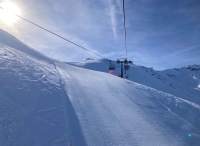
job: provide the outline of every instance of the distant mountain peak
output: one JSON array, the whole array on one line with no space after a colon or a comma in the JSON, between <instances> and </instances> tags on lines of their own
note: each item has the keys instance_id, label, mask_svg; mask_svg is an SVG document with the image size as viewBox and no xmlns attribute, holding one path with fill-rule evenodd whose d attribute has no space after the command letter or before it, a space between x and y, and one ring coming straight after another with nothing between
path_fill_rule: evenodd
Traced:
<instances>
[{"instance_id":1,"label":"distant mountain peak","mask_svg":"<svg viewBox=\"0 0 200 146\"><path fill-rule=\"evenodd\" d=\"M95 60L91 58L87 58L85 59L84 60L84 61Z\"/></svg>"}]
</instances>

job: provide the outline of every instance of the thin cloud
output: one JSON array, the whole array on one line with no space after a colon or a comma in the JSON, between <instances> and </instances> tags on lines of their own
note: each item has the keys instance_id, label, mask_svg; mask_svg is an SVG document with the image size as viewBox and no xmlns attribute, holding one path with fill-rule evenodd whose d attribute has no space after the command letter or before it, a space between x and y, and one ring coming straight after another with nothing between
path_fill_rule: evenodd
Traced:
<instances>
[{"instance_id":1,"label":"thin cloud","mask_svg":"<svg viewBox=\"0 0 200 146\"><path fill-rule=\"evenodd\" d=\"M117 38L117 25L116 14L116 10L114 6L111 6L110 11L111 21L113 33L115 38Z\"/></svg>"},{"instance_id":2,"label":"thin cloud","mask_svg":"<svg viewBox=\"0 0 200 146\"><path fill-rule=\"evenodd\" d=\"M120 0L116 0L117 2L117 4L120 10L123 10L121 9L122 1Z\"/></svg>"},{"instance_id":3,"label":"thin cloud","mask_svg":"<svg viewBox=\"0 0 200 146\"><path fill-rule=\"evenodd\" d=\"M110 11L109 14L110 12L111 23L112 29L115 39L119 38L118 37L117 33L118 29L118 21L117 16L120 12L120 4L119 0L108 0L109 7Z\"/></svg>"},{"instance_id":4,"label":"thin cloud","mask_svg":"<svg viewBox=\"0 0 200 146\"><path fill-rule=\"evenodd\" d=\"M196 49L200 47L200 45L196 45L189 47L175 52L164 57L164 58L177 55L182 53Z\"/></svg>"}]
</instances>

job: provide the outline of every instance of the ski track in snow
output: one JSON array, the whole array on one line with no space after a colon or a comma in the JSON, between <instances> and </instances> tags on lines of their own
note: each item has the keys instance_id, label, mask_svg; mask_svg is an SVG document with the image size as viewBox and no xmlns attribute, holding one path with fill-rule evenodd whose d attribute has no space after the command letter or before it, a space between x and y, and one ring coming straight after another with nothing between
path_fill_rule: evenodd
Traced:
<instances>
[{"instance_id":1,"label":"ski track in snow","mask_svg":"<svg viewBox=\"0 0 200 146\"><path fill-rule=\"evenodd\" d=\"M66 106L62 106L62 102L59 101L62 95L60 81L57 75L57 72L52 64L43 60L38 60L38 59L28 55L9 47L4 45L0 45L0 87L0 108L2 112L0 120L0 133L2 140L0 140L0 145L19 145L23 146L30 145L48 145L52 144L55 138L60 135L67 132L66 127L65 118L66 116L62 115L66 110ZM58 101L54 100L56 96ZM54 116L55 119L51 118L51 116ZM59 108L57 107L65 107L63 108Z\"/></svg>"},{"instance_id":2,"label":"ski track in snow","mask_svg":"<svg viewBox=\"0 0 200 146\"><path fill-rule=\"evenodd\" d=\"M0 118L0 145L8 146L21 145L19 146L36 145L52 145L65 146L72 142L74 146L103 146L119 146L123 145L128 146L170 146L168 145L179 146L188 145L199 146L200 142L200 106L195 103L154 89L149 87L126 80L105 73L88 70L76 67L52 60L48 58L41 58L35 57L2 44L1 43L0 48L0 111L1 109ZM189 132L193 137L188 137Z\"/></svg>"},{"instance_id":3,"label":"ski track in snow","mask_svg":"<svg viewBox=\"0 0 200 146\"><path fill-rule=\"evenodd\" d=\"M200 132L200 106L196 104L191 102L184 99L179 98L170 94L162 92L146 86L135 83L129 82L127 83L134 85L134 87L135 87L153 98L157 99L159 103L163 106L169 111L175 114L191 126L198 132Z\"/></svg>"},{"instance_id":4,"label":"ski track in snow","mask_svg":"<svg viewBox=\"0 0 200 146\"><path fill-rule=\"evenodd\" d=\"M166 136L163 132L159 126L155 127L145 119L143 119L144 113L140 112L138 106L134 102L130 102L123 93L127 91L122 90L120 85L112 88L109 83L107 83L108 78L113 78L108 74L99 73L93 74L91 73L92 71L81 69L74 67L70 67L67 65L58 64L59 68L59 71L65 82L66 90L69 97L74 107L80 122L87 144L88 145L142 145L146 146L155 145L160 145L162 142L162 145L182 145L182 142L175 139L171 135ZM113 84L120 83L114 80L121 80L114 77ZM135 93L134 92L130 93L126 93L130 96ZM76 86L80 86L82 88L77 88ZM84 77L79 74L84 74ZM95 84L98 88L94 87ZM104 92L99 92L99 90L102 91Z\"/></svg>"}]
</instances>

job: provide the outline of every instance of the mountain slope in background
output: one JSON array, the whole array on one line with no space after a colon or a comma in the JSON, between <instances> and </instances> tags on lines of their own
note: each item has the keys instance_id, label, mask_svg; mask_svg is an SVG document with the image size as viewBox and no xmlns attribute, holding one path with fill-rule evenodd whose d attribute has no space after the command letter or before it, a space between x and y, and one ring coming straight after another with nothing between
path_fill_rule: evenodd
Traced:
<instances>
[{"instance_id":1,"label":"mountain slope in background","mask_svg":"<svg viewBox=\"0 0 200 146\"><path fill-rule=\"evenodd\" d=\"M190 65L186 67L165 70L163 71L156 71L150 68L149 68L142 66L135 65L131 65L130 69L128 73L129 77L129 80L157 89L161 91L166 92L171 94L182 98L188 100L197 104L200 104L200 65ZM109 60L108 60L102 59L104 60L87 60L83 62L79 63L68 63L75 66L89 69L104 72L108 72ZM120 74L120 66L114 61L112 61L112 64L116 66L115 74L118 75Z\"/></svg>"},{"instance_id":2,"label":"mountain slope in background","mask_svg":"<svg viewBox=\"0 0 200 146\"><path fill-rule=\"evenodd\" d=\"M49 145L64 146L69 145L71 141L73 146L82 146L86 145L91 146L109 146L124 145L129 146L139 145L143 146L176 145L180 146L187 145L199 146L200 142L200 106L192 102L152 88L105 73L85 69L69 65L58 61L54 61L29 48L24 48L23 43L19 49L4 43L0 39L0 122L0 145L7 146L13 146L17 145L24 146ZM10 38L9 34L5 34L0 31L0 35L8 38L8 42L18 41L14 38Z\"/></svg>"}]
</instances>

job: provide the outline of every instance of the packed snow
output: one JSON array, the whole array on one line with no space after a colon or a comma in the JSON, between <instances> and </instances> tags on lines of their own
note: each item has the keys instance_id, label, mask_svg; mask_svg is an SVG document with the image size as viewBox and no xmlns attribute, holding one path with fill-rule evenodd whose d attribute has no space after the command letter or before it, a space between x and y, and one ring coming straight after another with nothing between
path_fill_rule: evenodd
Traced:
<instances>
[{"instance_id":1,"label":"packed snow","mask_svg":"<svg viewBox=\"0 0 200 146\"><path fill-rule=\"evenodd\" d=\"M8 39L0 39L0 123L0 145L5 146L14 146L18 145L23 146L69 146L71 141L73 146L119 146L123 145L128 146L167 146L171 145L176 146L200 146L200 107L198 103L175 95L170 93L163 92L153 87L151 87L102 72L85 69L51 59L33 50L5 32L0 29L0 36ZM107 60L98 60L103 67ZM87 60L87 61L96 63L95 60ZM199 80L198 74L193 75ZM143 69L137 70L136 75Z\"/></svg>"},{"instance_id":2,"label":"packed snow","mask_svg":"<svg viewBox=\"0 0 200 146\"><path fill-rule=\"evenodd\" d=\"M200 81L200 65L190 65L185 67L179 68L170 69L162 71L156 71L152 68L148 68L143 66L139 66L134 64L130 65L130 69L128 72L129 80L157 89L161 91L166 92L171 94L182 98L188 100L197 104L200 104L200 87L199 89ZM67 63L78 67L104 72L108 72L109 60L103 59L101 60L89 60L81 62L75 63ZM118 76L119 74L120 76L120 65L115 62L117 61L112 61L112 65L116 66L115 67L114 74Z\"/></svg>"}]
</instances>

